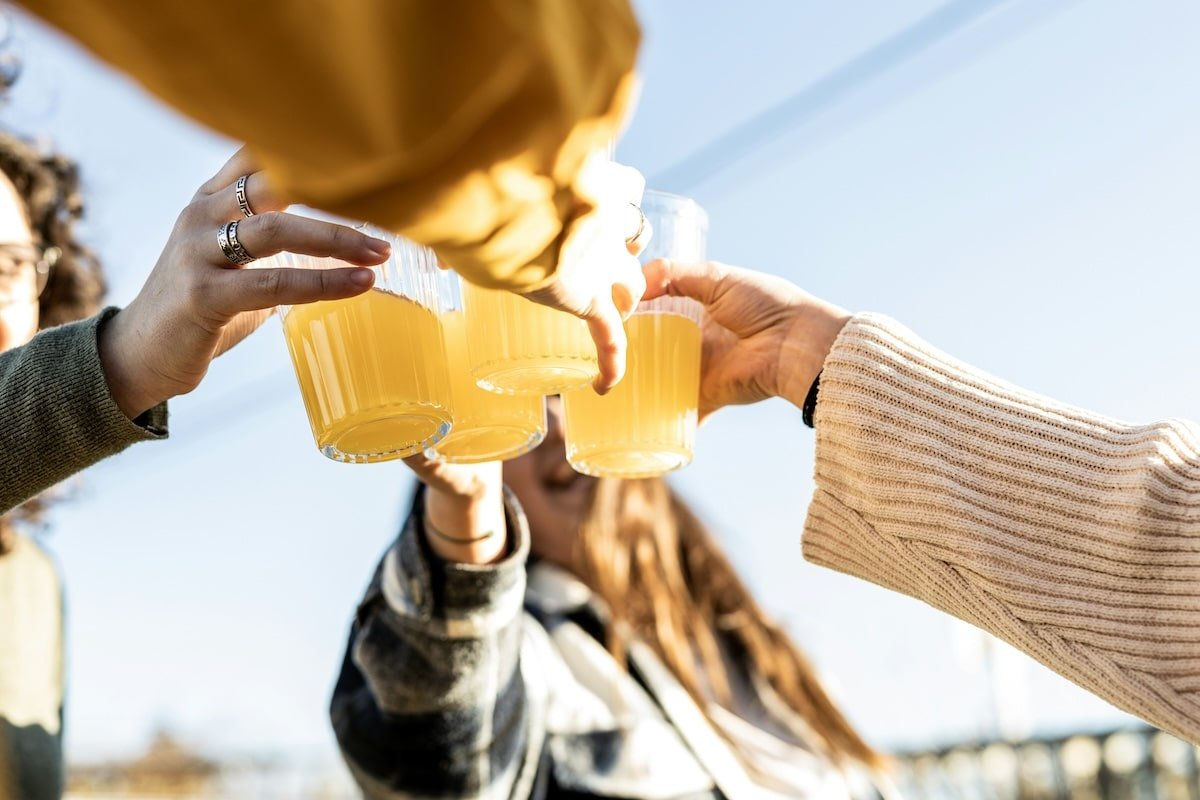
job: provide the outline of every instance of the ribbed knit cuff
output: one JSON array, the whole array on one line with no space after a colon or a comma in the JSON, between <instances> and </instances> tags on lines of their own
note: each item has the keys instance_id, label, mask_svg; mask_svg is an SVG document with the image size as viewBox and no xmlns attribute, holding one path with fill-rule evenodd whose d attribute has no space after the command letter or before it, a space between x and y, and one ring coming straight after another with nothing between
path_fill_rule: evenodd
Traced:
<instances>
[{"instance_id":1,"label":"ribbed knit cuff","mask_svg":"<svg viewBox=\"0 0 1200 800\"><path fill-rule=\"evenodd\" d=\"M1114 704L1193 740L1200 738L1200 472L1200 432L1187 422L1129 425L1042 397L987 375L931 347L898 323L878 315L858 315L844 328L824 365L817 410L816 493L804 531L805 558L914 596L987 629Z\"/></svg>"}]
</instances>

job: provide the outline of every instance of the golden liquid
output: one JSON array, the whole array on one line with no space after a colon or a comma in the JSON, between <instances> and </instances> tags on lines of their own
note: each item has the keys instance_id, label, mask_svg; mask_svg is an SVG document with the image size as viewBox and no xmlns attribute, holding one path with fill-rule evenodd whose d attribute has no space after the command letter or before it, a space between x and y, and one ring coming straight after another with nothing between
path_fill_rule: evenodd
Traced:
<instances>
[{"instance_id":1,"label":"golden liquid","mask_svg":"<svg viewBox=\"0 0 1200 800\"><path fill-rule=\"evenodd\" d=\"M458 463L476 463L514 458L533 448L544 438L546 427L544 399L540 396L508 396L486 391L478 387L469 369L467 337L468 322L464 311L453 311L442 316L449 376L454 400L454 421L450 434L435 447L437 454L447 461Z\"/></svg>"},{"instance_id":2,"label":"golden liquid","mask_svg":"<svg viewBox=\"0 0 1200 800\"><path fill-rule=\"evenodd\" d=\"M568 314L551 309L508 292L484 289L463 282L463 294L468 323L468 341L474 378L486 389L507 394L552 394L590 384L600 374L595 349L585 322Z\"/></svg>"},{"instance_id":3,"label":"golden liquid","mask_svg":"<svg viewBox=\"0 0 1200 800\"><path fill-rule=\"evenodd\" d=\"M670 313L643 313L632 316L625 324L629 342L626 377L607 395L600 396L590 389L572 391L563 395L567 459L577 471L594 476L637 478L659 475L682 467L691 462L696 431L701 347L700 325L686 317Z\"/></svg>"},{"instance_id":4,"label":"golden liquid","mask_svg":"<svg viewBox=\"0 0 1200 800\"><path fill-rule=\"evenodd\" d=\"M418 453L438 442L449 430L452 414L444 348L438 318L432 311L409 299L377 288L353 298L291 307L284 318L284 330L317 446L324 455L337 460L356 462L382 461Z\"/></svg>"}]
</instances>

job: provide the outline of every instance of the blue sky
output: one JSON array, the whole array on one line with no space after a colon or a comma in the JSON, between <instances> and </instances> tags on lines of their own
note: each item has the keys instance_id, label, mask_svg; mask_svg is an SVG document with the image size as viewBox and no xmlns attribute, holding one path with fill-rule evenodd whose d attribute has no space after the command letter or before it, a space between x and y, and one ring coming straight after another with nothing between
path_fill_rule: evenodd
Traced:
<instances>
[{"instance_id":1,"label":"blue sky","mask_svg":"<svg viewBox=\"0 0 1200 800\"><path fill-rule=\"evenodd\" d=\"M1006 0L913 56L871 71L872 60L854 61L932 12L962 2L708 4L671 0L639 3L646 30L643 100L617 155L652 178L665 174L710 211L710 256L782 275L850 309L887 312L955 355L1029 388L1128 420L1196 416L1200 379L1193 368L1200 193L1200 6L1183 0ZM403 465L340 466L319 456L313 447L277 322L212 367L208 382L172 404L172 441L142 446L88 471L47 539L65 574L70 617L69 752L78 759L136 751L155 724L214 750L330 757L334 751L324 712L351 614L376 560L397 527L411 483ZM812 436L782 403L723 412L702 429L696 462L675 481L715 528L768 609L787 623L870 739L914 746L988 731L988 678L972 654L980 645L960 624L914 601L804 563L799 552L801 516L811 490ZM187 123L60 40L24 21L19 26L29 67L9 108L1 112L15 128L44 133L83 163L91 207L89 237L100 248L111 276L113 303L128 302L152 265L178 211L235 146ZM1117 711L1027 661L1001 651L998 672L1014 677L1005 694L1039 731L1121 723ZM845 65L864 62L861 78L786 117L714 176L667 170L746 121L838 73Z\"/></svg>"}]
</instances>

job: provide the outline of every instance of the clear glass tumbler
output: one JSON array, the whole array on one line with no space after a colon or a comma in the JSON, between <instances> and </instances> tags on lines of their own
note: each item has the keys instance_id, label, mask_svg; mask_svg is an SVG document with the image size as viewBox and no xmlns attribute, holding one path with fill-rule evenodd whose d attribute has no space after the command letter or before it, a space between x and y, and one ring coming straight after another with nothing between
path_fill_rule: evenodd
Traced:
<instances>
[{"instance_id":1,"label":"clear glass tumbler","mask_svg":"<svg viewBox=\"0 0 1200 800\"><path fill-rule=\"evenodd\" d=\"M422 452L440 442L450 430L454 411L439 312L437 259L431 250L381 230L361 225L367 233L392 243L391 257L374 269L377 279L372 289L354 298L278 308L285 335L316 444L321 453L334 460L355 463L386 461ZM348 266L340 261L284 253L272 258L276 266L322 269Z\"/></svg>"},{"instance_id":2,"label":"clear glass tumbler","mask_svg":"<svg viewBox=\"0 0 1200 800\"><path fill-rule=\"evenodd\" d=\"M702 306L691 299L666 297L641 303L625 325L629 341L626 377L608 394L601 397L589 388L563 393L565 441L568 460L577 471L594 476L634 478L657 476L686 466L693 458L697 415L700 373ZM706 212L694 200L667 193L647 190L641 207L653 229L653 238L642 256L643 262L663 257L679 261L704 260L708 224Z\"/></svg>"},{"instance_id":3,"label":"clear glass tumbler","mask_svg":"<svg viewBox=\"0 0 1200 800\"><path fill-rule=\"evenodd\" d=\"M487 391L477 385L470 368L467 339L471 321L462 301L463 283L456 273L443 272L443 280L439 288L443 308L442 321L454 407L454 419L451 431L434 449L435 456L450 463L477 463L515 458L540 444L546 433L545 399L540 395L505 395Z\"/></svg>"},{"instance_id":4,"label":"clear glass tumbler","mask_svg":"<svg viewBox=\"0 0 1200 800\"><path fill-rule=\"evenodd\" d=\"M585 322L569 314L533 302L510 292L486 289L464 282L464 304L467 315L467 332L473 377L478 384L489 391L515 395L545 395L591 384L599 374L596 350Z\"/></svg>"}]
</instances>

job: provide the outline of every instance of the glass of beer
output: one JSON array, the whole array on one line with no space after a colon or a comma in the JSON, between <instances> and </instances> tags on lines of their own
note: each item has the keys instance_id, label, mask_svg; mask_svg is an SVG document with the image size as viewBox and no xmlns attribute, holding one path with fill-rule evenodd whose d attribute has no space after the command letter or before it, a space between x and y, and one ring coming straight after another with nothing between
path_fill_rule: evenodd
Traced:
<instances>
[{"instance_id":1,"label":"glass of beer","mask_svg":"<svg viewBox=\"0 0 1200 800\"><path fill-rule=\"evenodd\" d=\"M596 350L585 322L569 314L533 302L510 292L486 289L464 282L463 291L471 369L477 384L488 391L512 395L545 395L591 384L600 373Z\"/></svg>"},{"instance_id":2,"label":"glass of beer","mask_svg":"<svg viewBox=\"0 0 1200 800\"><path fill-rule=\"evenodd\" d=\"M450 430L452 419L451 391L439 315L436 256L429 250L384 231L364 226L365 232L392 243L390 259L373 268L377 278L371 290L352 298L279 308L287 343L317 447L327 457L341 462L362 463L385 461L419 453L439 443ZM284 253L272 259L274 266L322 269L350 266L337 260Z\"/></svg>"},{"instance_id":3,"label":"glass of beer","mask_svg":"<svg viewBox=\"0 0 1200 800\"><path fill-rule=\"evenodd\" d=\"M700 373L702 306L691 299L667 297L641 303L625 325L628 338L627 371L622 381L608 394L601 397L589 388L566 392L563 396L566 455L573 468L585 474L606 477L640 478L660 475L683 467L692 461L696 428ZM657 191L645 191L642 209L653 228L653 238L642 256L643 262L663 257L679 261L704 260L708 215L694 200Z\"/></svg>"},{"instance_id":4,"label":"glass of beer","mask_svg":"<svg viewBox=\"0 0 1200 800\"><path fill-rule=\"evenodd\" d=\"M454 420L450 434L433 448L433 456L452 463L477 463L515 458L540 444L546 433L545 401L541 395L504 395L484 390L478 386L471 372L467 338L471 324L462 302L462 282L457 274L446 271L439 286L443 312L442 322L454 408Z\"/></svg>"}]
</instances>

